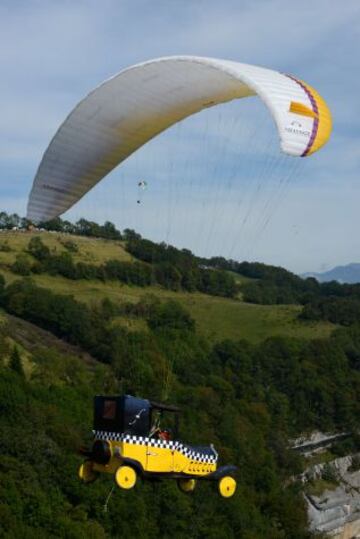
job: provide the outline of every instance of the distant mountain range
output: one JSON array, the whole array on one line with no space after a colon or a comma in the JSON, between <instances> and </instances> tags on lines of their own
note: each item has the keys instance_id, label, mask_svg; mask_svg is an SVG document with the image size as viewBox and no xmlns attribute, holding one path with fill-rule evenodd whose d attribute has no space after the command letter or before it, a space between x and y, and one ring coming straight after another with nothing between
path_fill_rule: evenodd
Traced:
<instances>
[{"instance_id":1,"label":"distant mountain range","mask_svg":"<svg viewBox=\"0 0 360 539\"><path fill-rule=\"evenodd\" d=\"M318 273L314 272L308 272L301 275L301 277L307 278L308 277L312 277L316 278L320 282L326 282L334 280L338 281L340 283L347 283L351 284L356 283L360 283L360 263L351 263L344 266L338 266L330 270L323 272Z\"/></svg>"}]
</instances>

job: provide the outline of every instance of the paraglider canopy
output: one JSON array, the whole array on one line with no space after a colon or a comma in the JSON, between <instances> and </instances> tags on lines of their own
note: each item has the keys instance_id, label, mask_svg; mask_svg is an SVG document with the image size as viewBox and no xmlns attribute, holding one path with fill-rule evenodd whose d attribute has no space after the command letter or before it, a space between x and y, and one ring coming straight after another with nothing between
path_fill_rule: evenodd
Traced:
<instances>
[{"instance_id":1,"label":"paraglider canopy","mask_svg":"<svg viewBox=\"0 0 360 539\"><path fill-rule=\"evenodd\" d=\"M100 85L78 104L60 127L45 153L38 169L29 199L27 218L34 222L49 220L60 215L72 206L115 167L152 138L177 122L206 108L235 99L256 95L262 99L275 121L279 133L281 149L286 153L295 156L307 156L319 150L328 140L331 130L331 115L325 102L313 88L292 76L264 68L230 61L190 56L176 56L156 59L129 67Z\"/></svg>"}]
</instances>

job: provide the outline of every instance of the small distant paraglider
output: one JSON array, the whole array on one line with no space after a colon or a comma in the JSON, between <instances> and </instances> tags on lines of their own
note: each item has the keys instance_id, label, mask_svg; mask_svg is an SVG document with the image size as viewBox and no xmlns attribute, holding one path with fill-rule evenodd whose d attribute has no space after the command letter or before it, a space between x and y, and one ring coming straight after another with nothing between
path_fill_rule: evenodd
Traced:
<instances>
[{"instance_id":1,"label":"small distant paraglider","mask_svg":"<svg viewBox=\"0 0 360 539\"><path fill-rule=\"evenodd\" d=\"M147 182L143 180L142 180L138 182L138 193L137 204L141 204L142 202L142 194L147 188Z\"/></svg>"}]
</instances>

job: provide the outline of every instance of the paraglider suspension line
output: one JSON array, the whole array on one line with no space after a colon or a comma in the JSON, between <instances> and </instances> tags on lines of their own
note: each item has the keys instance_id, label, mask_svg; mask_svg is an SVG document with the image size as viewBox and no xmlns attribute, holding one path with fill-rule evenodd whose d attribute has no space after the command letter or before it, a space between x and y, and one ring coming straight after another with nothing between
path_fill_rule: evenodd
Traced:
<instances>
[{"instance_id":1,"label":"paraglider suspension line","mask_svg":"<svg viewBox=\"0 0 360 539\"><path fill-rule=\"evenodd\" d=\"M105 514L108 510L108 504L109 502L115 487L115 485L113 485L107 497L106 498L105 503L103 507L103 511Z\"/></svg>"}]
</instances>

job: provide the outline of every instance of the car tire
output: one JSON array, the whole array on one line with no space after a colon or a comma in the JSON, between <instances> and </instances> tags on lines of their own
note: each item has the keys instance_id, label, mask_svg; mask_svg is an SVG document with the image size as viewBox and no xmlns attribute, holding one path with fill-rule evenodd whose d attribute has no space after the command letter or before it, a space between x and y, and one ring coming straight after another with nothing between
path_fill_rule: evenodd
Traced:
<instances>
[{"instance_id":1,"label":"car tire","mask_svg":"<svg viewBox=\"0 0 360 539\"><path fill-rule=\"evenodd\" d=\"M197 480L189 478L191 479L178 479L177 482L178 488L179 488L181 492L188 494L192 493L194 490L196 485L196 481Z\"/></svg>"},{"instance_id":2,"label":"car tire","mask_svg":"<svg viewBox=\"0 0 360 539\"><path fill-rule=\"evenodd\" d=\"M223 476L219 481L218 486L220 495L225 498L229 498L233 496L236 490L236 482L234 478L230 476Z\"/></svg>"},{"instance_id":3,"label":"car tire","mask_svg":"<svg viewBox=\"0 0 360 539\"><path fill-rule=\"evenodd\" d=\"M98 477L99 473L93 470L93 462L89 460L87 460L80 465L78 473L80 479L85 483L91 483L95 481Z\"/></svg>"},{"instance_id":4,"label":"car tire","mask_svg":"<svg viewBox=\"0 0 360 539\"><path fill-rule=\"evenodd\" d=\"M120 488L128 490L133 488L135 486L137 478L137 474L134 468L124 465L125 466L120 466L117 470L115 474L115 479L116 483Z\"/></svg>"}]
</instances>

